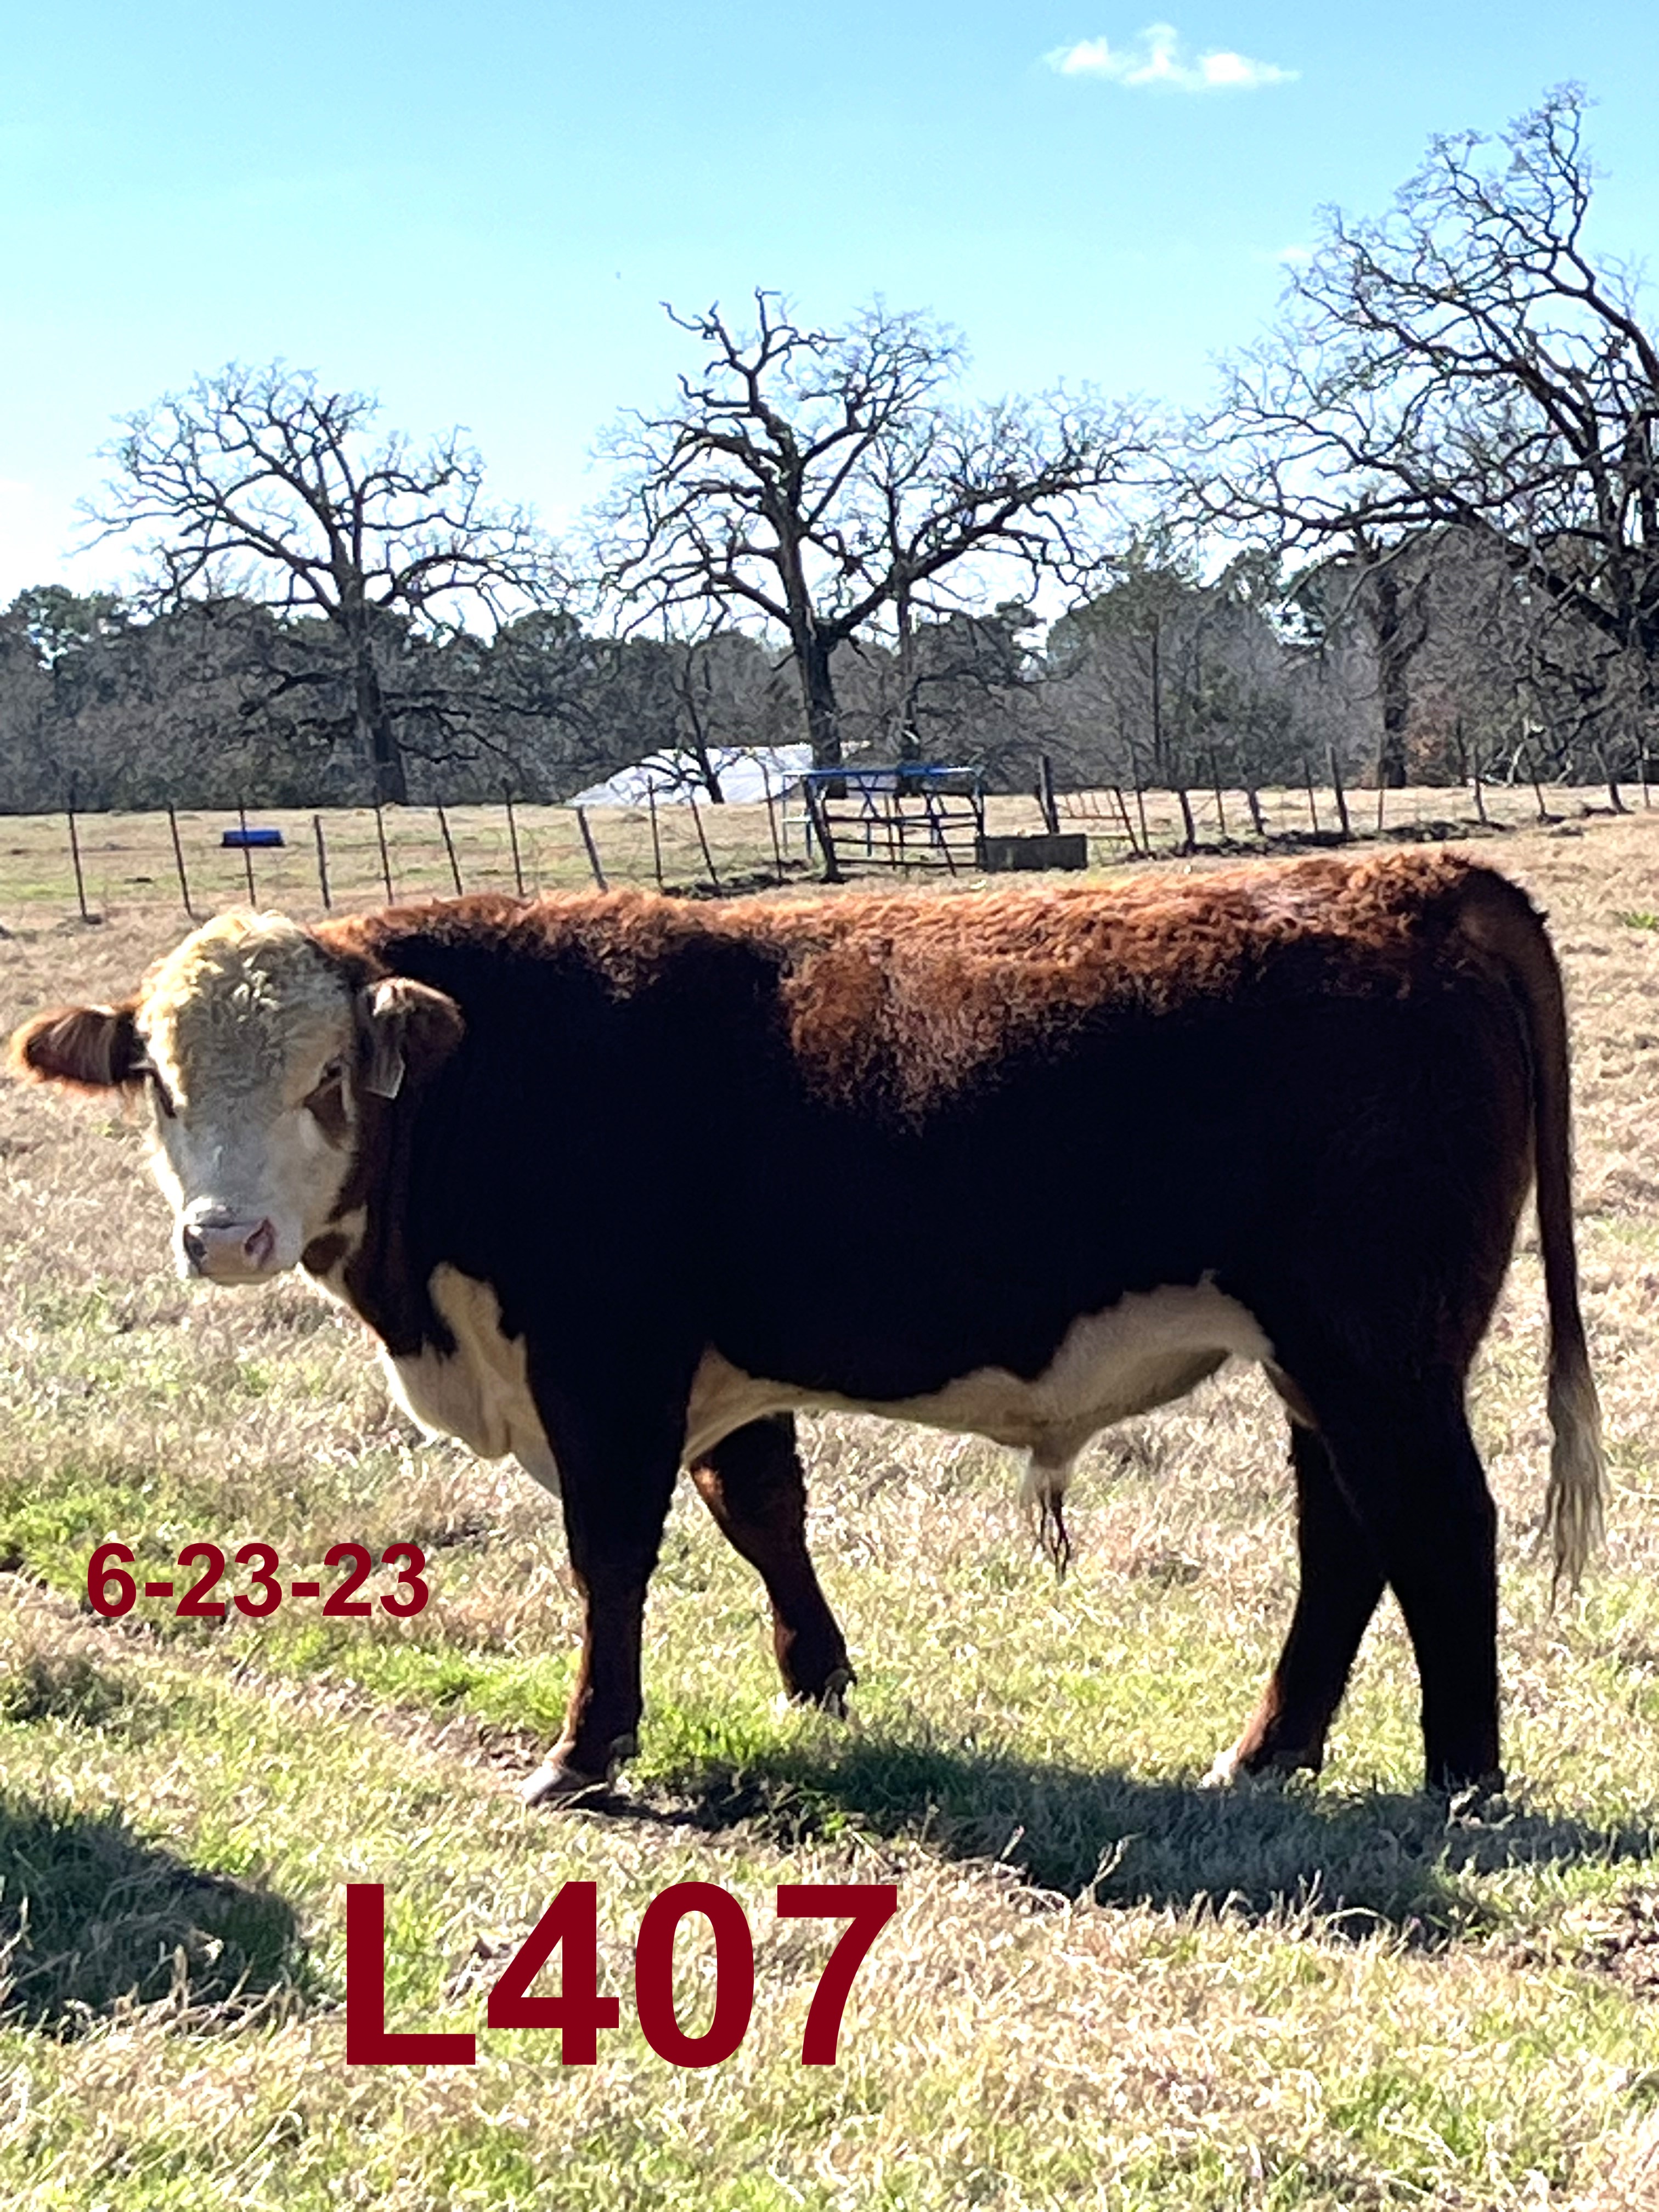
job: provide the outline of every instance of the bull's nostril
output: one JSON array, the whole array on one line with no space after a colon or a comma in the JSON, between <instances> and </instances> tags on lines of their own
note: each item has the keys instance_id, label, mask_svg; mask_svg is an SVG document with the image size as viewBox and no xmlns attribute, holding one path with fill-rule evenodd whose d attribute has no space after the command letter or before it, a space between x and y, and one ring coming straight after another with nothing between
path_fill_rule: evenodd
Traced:
<instances>
[{"instance_id":1,"label":"bull's nostril","mask_svg":"<svg viewBox=\"0 0 1659 2212\"><path fill-rule=\"evenodd\" d=\"M263 1267L270 1263L275 1249L275 1231L269 1218L264 1218L245 1241L244 1251L253 1266Z\"/></svg>"},{"instance_id":2,"label":"bull's nostril","mask_svg":"<svg viewBox=\"0 0 1659 2212\"><path fill-rule=\"evenodd\" d=\"M199 1267L205 1258L206 1248L205 1241L194 1228L187 1228L184 1231L181 1242L185 1256L191 1264Z\"/></svg>"}]
</instances>

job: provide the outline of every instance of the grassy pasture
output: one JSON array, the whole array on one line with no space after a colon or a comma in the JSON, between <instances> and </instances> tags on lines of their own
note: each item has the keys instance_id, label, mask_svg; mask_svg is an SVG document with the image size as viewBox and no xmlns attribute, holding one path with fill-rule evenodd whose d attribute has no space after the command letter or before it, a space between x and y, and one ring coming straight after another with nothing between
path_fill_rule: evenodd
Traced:
<instances>
[{"instance_id":1,"label":"grassy pasture","mask_svg":"<svg viewBox=\"0 0 1659 2212\"><path fill-rule=\"evenodd\" d=\"M617 1813L528 1815L512 1793L561 1712L575 1626L555 1508L526 1477L419 1441L388 1406L362 1332L293 1280L239 1294L184 1286L167 1271L165 1213L119 1114L0 1088L0 2195L27 2212L360 2205L413 2212L559 2207L830 2208L1615 2206L1659 2201L1659 1454L1653 1414L1659 1312L1659 829L1641 813L1484 845L1549 908L1575 1014L1582 1260L1615 1485L1609 1548L1578 1599L1552 1609L1528 1539L1543 1480L1542 1301L1534 1249L1524 1243L1478 1375L1475 1418L1502 1511L1509 1802L1471 1817L1422 1799L1410 1657L1392 1610L1373 1626L1321 1783L1212 1796L1195 1784L1253 1698L1289 1614L1291 1547L1281 1417L1254 1375L1228 1370L1182 1406L1100 1440L1073 1492L1074 1569L1057 1587L1016 1513L1017 1467L991 1446L836 1417L806 1424L816 1551L861 1672L850 1726L777 1711L758 1587L683 1485L647 1620L646 1734ZM476 2069L344 2069L343 1884L386 1883L392 2028L482 2027L485 1989L562 1880L598 1883L601 1984L625 2001L593 2069L562 2069L550 2036L482 2034ZM186 1540L271 1541L291 1578L343 1538L426 1547L434 1601L416 1620L329 1622L296 1601L264 1621L179 1623L154 1604L107 1624L86 1607L87 1555L117 1534L158 1574ZM630 2025L631 1936L651 1895L681 1878L720 1881L743 1899L757 1937L756 2012L739 2055L702 2073L670 2068ZM46 826L6 824L0 902L0 1027L54 1000L118 993L179 931L166 881L100 894L104 927L66 922ZM860 1972L832 2072L797 2063L823 1936L772 1917L779 1881L892 1880L901 1908ZM708 2020L709 1959L689 1929L680 1948L685 2026Z\"/></svg>"}]
</instances>

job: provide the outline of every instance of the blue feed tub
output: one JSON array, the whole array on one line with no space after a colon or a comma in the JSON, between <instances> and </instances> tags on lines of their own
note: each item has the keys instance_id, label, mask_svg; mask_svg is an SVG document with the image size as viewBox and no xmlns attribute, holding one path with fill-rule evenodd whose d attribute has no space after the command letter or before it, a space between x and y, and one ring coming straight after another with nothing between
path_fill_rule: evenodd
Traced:
<instances>
[{"instance_id":1,"label":"blue feed tub","mask_svg":"<svg viewBox=\"0 0 1659 2212\"><path fill-rule=\"evenodd\" d=\"M283 848L285 842L283 831L276 828L227 829L222 836L222 847L234 848Z\"/></svg>"}]
</instances>

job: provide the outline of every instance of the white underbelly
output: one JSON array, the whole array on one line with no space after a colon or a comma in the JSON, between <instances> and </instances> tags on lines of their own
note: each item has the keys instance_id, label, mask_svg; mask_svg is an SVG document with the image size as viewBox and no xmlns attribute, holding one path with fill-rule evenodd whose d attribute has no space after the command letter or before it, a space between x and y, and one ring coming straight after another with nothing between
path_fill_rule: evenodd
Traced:
<instances>
[{"instance_id":1,"label":"white underbelly","mask_svg":"<svg viewBox=\"0 0 1659 2212\"><path fill-rule=\"evenodd\" d=\"M793 1408L860 1411L982 1437L1030 1453L1039 1467L1065 1468L1100 1429L1180 1397L1232 1355L1267 1362L1273 1349L1252 1315L1240 1304L1204 1282L1127 1294L1115 1305L1073 1322L1044 1370L1029 1380L994 1365L969 1371L927 1394L896 1401L861 1400L831 1392L817 1392L744 1373L711 1349L695 1376L688 1416L684 1461L694 1463L732 1430L763 1415Z\"/></svg>"},{"instance_id":2,"label":"white underbelly","mask_svg":"<svg viewBox=\"0 0 1659 2212\"><path fill-rule=\"evenodd\" d=\"M724 1437L751 1420L792 1408L863 1412L985 1437L1030 1453L1038 1468L1064 1469L1098 1431L1182 1395L1231 1356L1271 1362L1273 1347L1249 1310L1206 1282L1127 1294L1115 1305L1073 1322L1046 1369L1029 1380L994 1365L967 1371L934 1391L901 1400L866 1400L749 1375L710 1348L696 1369L689 1403L683 1462L694 1465ZM455 1351L385 1358L393 1395L428 1433L453 1436L485 1459L514 1455L537 1479L556 1491L558 1469L529 1388L525 1341L504 1334L495 1290L445 1263L430 1278L429 1296L454 1338Z\"/></svg>"}]
</instances>

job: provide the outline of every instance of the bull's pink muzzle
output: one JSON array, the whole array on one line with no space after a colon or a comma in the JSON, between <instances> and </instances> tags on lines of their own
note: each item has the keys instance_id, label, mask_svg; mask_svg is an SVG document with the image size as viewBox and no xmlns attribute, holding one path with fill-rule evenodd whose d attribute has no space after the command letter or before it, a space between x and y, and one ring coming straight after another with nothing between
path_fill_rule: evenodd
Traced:
<instances>
[{"instance_id":1,"label":"bull's pink muzzle","mask_svg":"<svg viewBox=\"0 0 1659 2212\"><path fill-rule=\"evenodd\" d=\"M181 1249L191 1272L220 1283L244 1283L260 1279L272 1272L276 1249L276 1231L268 1217L257 1221L215 1219L199 1220L185 1224L181 1232Z\"/></svg>"}]
</instances>

